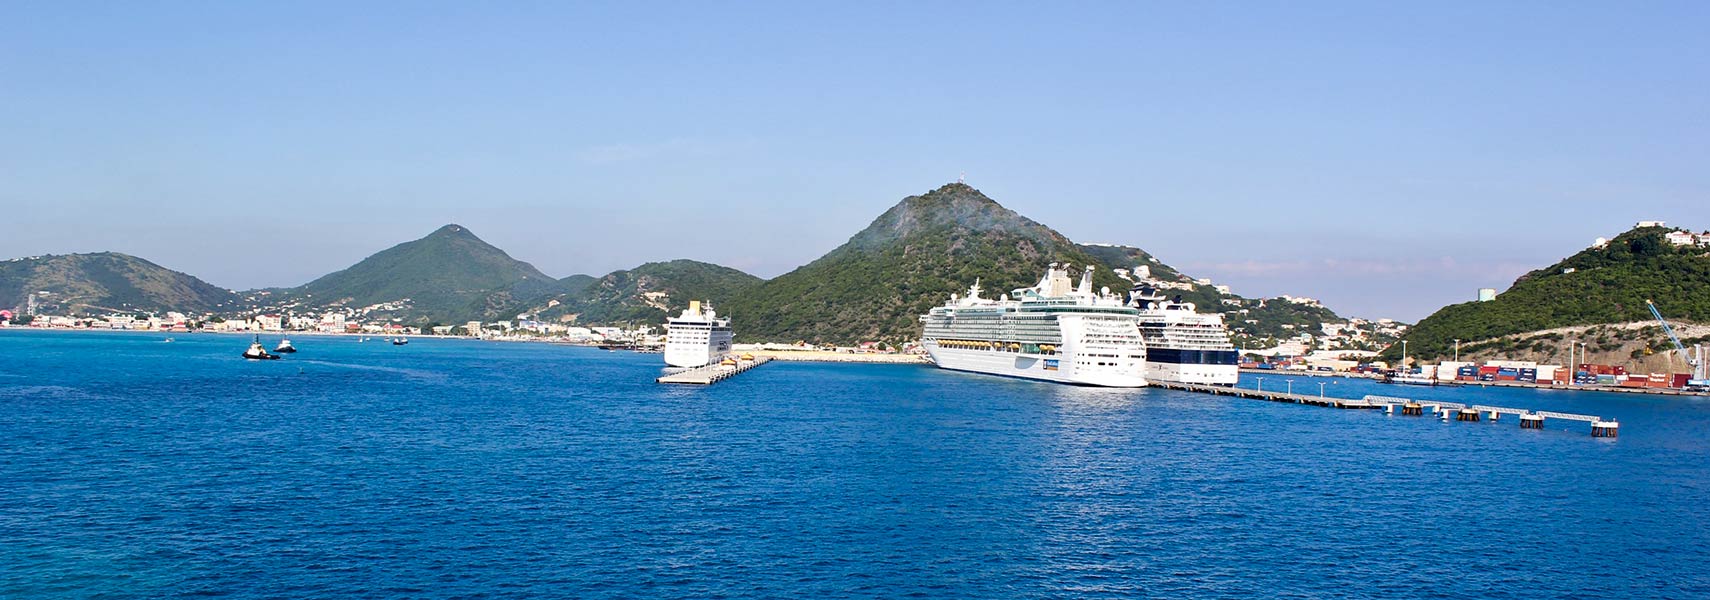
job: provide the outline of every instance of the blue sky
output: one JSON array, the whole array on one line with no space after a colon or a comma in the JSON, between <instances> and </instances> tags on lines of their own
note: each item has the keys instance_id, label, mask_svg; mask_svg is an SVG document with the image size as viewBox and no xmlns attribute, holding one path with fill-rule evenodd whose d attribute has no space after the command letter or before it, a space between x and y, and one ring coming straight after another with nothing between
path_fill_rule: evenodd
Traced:
<instances>
[{"instance_id":1,"label":"blue sky","mask_svg":"<svg viewBox=\"0 0 1710 600\"><path fill-rule=\"evenodd\" d=\"M952 181L960 174L995 199L1078 240L1140 245L1188 272L1234 285L1238 293L1316 295L1344 314L1415 319L1560 258L1645 218L1710 229L1710 3L1467 2L1385 6L1378 3L610 3L295 3L173 3L0 5L0 256L111 250L133 253L231 288L295 285L453 221L556 277L688 256L775 277L835 247L899 199Z\"/></svg>"}]
</instances>

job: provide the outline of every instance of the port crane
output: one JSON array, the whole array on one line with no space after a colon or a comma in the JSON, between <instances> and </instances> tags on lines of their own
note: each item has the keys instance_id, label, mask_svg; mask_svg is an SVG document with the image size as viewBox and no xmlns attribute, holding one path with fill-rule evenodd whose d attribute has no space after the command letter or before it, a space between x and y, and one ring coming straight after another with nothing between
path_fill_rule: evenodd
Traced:
<instances>
[{"instance_id":1,"label":"port crane","mask_svg":"<svg viewBox=\"0 0 1710 600\"><path fill-rule=\"evenodd\" d=\"M1692 354L1688 352L1671 326L1663 317L1652 301L1647 298L1646 303L1651 313L1661 325L1663 329L1675 347L1685 358L1691 370L1691 377L1685 389L1697 391L1710 391L1710 376L1707 377L1702 345L1695 345Z\"/></svg>"}]
</instances>

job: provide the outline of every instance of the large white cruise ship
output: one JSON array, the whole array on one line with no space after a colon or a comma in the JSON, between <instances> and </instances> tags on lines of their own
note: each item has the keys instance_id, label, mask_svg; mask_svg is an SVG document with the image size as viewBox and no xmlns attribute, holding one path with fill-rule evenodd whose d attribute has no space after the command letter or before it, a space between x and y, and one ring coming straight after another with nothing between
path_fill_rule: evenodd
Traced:
<instances>
[{"instance_id":1,"label":"large white cruise ship","mask_svg":"<svg viewBox=\"0 0 1710 600\"><path fill-rule=\"evenodd\" d=\"M690 368L703 366L718 361L731 351L733 336L728 318L718 318L710 304L704 305L699 301L691 301L689 306L680 316L668 319L664 359L669 366Z\"/></svg>"},{"instance_id":2,"label":"large white cruise ship","mask_svg":"<svg viewBox=\"0 0 1710 600\"><path fill-rule=\"evenodd\" d=\"M1035 287L1019 289L996 300L982 298L977 280L964 298L953 294L949 302L920 317L924 325L923 346L940 368L1093 386L1136 387L1147 385L1143 374L1146 348L1136 325L1137 311L1107 289L1095 294L1092 290L1091 267L1083 274L1078 287L1072 288L1067 268L1054 263Z\"/></svg>"},{"instance_id":3,"label":"large white cruise ship","mask_svg":"<svg viewBox=\"0 0 1710 600\"><path fill-rule=\"evenodd\" d=\"M1134 287L1130 293L1130 304L1139 310L1139 329L1147 345L1146 376L1149 380L1214 385L1235 385L1238 379L1238 353L1230 342L1228 330L1221 315L1198 313L1194 304L1164 298L1151 287L1143 284Z\"/></svg>"}]
</instances>

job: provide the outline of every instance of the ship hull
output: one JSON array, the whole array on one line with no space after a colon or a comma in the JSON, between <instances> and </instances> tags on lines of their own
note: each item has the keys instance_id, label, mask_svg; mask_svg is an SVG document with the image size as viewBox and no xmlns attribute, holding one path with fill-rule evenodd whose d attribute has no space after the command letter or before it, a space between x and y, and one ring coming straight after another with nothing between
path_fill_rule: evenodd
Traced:
<instances>
[{"instance_id":1,"label":"ship hull","mask_svg":"<svg viewBox=\"0 0 1710 600\"><path fill-rule=\"evenodd\" d=\"M1231 386L1237 384L1239 377L1239 369L1237 365L1186 364L1147 361L1146 378L1153 381L1168 381L1193 384Z\"/></svg>"},{"instance_id":2,"label":"ship hull","mask_svg":"<svg viewBox=\"0 0 1710 600\"><path fill-rule=\"evenodd\" d=\"M672 367L691 368L699 367L718 362L731 352L733 336L729 330L711 332L710 340L690 343L668 341L664 349L663 358L667 365Z\"/></svg>"},{"instance_id":3,"label":"ship hull","mask_svg":"<svg viewBox=\"0 0 1710 600\"><path fill-rule=\"evenodd\" d=\"M1146 378L1138 373L1126 374L1105 372L1075 373L1072 357L1067 355L1040 355L978 350L942 348L929 342L926 347L930 356L938 367L951 370L1080 385L1107 387L1143 387L1148 384Z\"/></svg>"}]
</instances>

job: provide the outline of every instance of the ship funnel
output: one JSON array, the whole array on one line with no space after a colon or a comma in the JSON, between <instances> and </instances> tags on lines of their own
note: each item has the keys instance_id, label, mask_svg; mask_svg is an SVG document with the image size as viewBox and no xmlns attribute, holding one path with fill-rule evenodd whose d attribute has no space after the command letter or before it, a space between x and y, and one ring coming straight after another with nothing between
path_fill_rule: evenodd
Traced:
<instances>
[{"instance_id":1,"label":"ship funnel","mask_svg":"<svg viewBox=\"0 0 1710 600\"><path fill-rule=\"evenodd\" d=\"M1088 265L1082 274L1081 280L1076 290L1079 295L1090 295L1092 292L1092 275L1095 267Z\"/></svg>"},{"instance_id":2,"label":"ship funnel","mask_svg":"<svg viewBox=\"0 0 1710 600\"><path fill-rule=\"evenodd\" d=\"M691 300L689 304L688 312L692 315L697 315L701 313L701 301L697 300Z\"/></svg>"}]
</instances>

